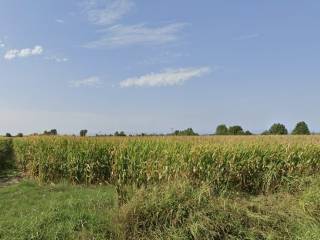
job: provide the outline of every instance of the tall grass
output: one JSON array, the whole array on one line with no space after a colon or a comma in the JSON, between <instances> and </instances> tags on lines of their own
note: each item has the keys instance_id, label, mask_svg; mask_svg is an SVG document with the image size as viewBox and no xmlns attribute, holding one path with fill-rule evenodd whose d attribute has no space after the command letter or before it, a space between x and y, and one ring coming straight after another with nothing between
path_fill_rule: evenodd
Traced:
<instances>
[{"instance_id":1,"label":"tall grass","mask_svg":"<svg viewBox=\"0 0 320 240\"><path fill-rule=\"evenodd\" d=\"M0 172L6 171L7 169L12 167L13 165L13 156L12 141L7 139L0 139Z\"/></svg>"},{"instance_id":2,"label":"tall grass","mask_svg":"<svg viewBox=\"0 0 320 240\"><path fill-rule=\"evenodd\" d=\"M36 137L32 138L14 139L14 149L18 165L30 176L44 182L67 180L73 183L83 183L88 184L104 182L112 183L120 187L124 185L133 184L137 186L144 186L172 181L178 179L187 179L195 184L208 183L217 191L232 189L258 194L277 190L281 186L291 184L301 177L315 175L320 169L320 138L315 137L281 138L264 137L208 138L197 137L193 138L184 137L180 138L86 138L62 137Z\"/></svg>"}]
</instances>

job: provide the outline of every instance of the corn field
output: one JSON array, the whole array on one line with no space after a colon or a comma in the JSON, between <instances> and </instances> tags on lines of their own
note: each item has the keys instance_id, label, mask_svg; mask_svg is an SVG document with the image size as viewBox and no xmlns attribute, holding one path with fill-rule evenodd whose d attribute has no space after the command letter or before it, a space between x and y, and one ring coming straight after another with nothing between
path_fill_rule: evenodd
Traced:
<instances>
[{"instance_id":1,"label":"corn field","mask_svg":"<svg viewBox=\"0 0 320 240\"><path fill-rule=\"evenodd\" d=\"M258 136L254 137L184 137L100 138L52 137L37 137L17 138L12 142L17 166L29 176L43 182L56 182L64 180L77 184L85 184L108 183L120 186L131 184L138 186L143 186L182 179L187 179L195 183L208 183L218 190L231 189L243 191L250 193L263 193L274 191L280 187L295 181L302 177L316 175L320 169L320 137L265 137Z\"/></svg>"}]
</instances>

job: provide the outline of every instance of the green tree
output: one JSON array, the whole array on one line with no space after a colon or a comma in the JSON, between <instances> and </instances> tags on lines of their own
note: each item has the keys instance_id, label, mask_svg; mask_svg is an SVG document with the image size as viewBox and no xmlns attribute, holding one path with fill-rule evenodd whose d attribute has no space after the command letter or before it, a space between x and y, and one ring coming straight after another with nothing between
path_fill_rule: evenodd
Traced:
<instances>
[{"instance_id":1,"label":"green tree","mask_svg":"<svg viewBox=\"0 0 320 240\"><path fill-rule=\"evenodd\" d=\"M198 134L194 132L195 131L191 128L188 128L184 130L179 131L181 130L176 130L173 134L173 135L180 136L197 136Z\"/></svg>"},{"instance_id":2,"label":"green tree","mask_svg":"<svg viewBox=\"0 0 320 240\"><path fill-rule=\"evenodd\" d=\"M7 134L4 136L8 137L12 137L13 136L9 133L5 133Z\"/></svg>"},{"instance_id":3,"label":"green tree","mask_svg":"<svg viewBox=\"0 0 320 240\"><path fill-rule=\"evenodd\" d=\"M246 131L245 131L244 135L252 135L252 133L248 130Z\"/></svg>"},{"instance_id":4,"label":"green tree","mask_svg":"<svg viewBox=\"0 0 320 240\"><path fill-rule=\"evenodd\" d=\"M114 136L118 136L122 137L126 136L125 132L123 131L119 131L121 132L116 131L114 135Z\"/></svg>"},{"instance_id":5,"label":"green tree","mask_svg":"<svg viewBox=\"0 0 320 240\"><path fill-rule=\"evenodd\" d=\"M288 134L288 130L286 129L285 125L284 125L280 123L276 123L272 125L268 132L269 132L270 135L286 135Z\"/></svg>"},{"instance_id":6,"label":"green tree","mask_svg":"<svg viewBox=\"0 0 320 240\"><path fill-rule=\"evenodd\" d=\"M310 131L308 125L303 121L298 123L297 123L293 131L292 132L293 135L310 135Z\"/></svg>"},{"instance_id":7,"label":"green tree","mask_svg":"<svg viewBox=\"0 0 320 240\"><path fill-rule=\"evenodd\" d=\"M219 135L228 135L228 129L226 125L224 124L220 124L222 125L218 125L216 129L216 133L214 134Z\"/></svg>"},{"instance_id":8,"label":"green tree","mask_svg":"<svg viewBox=\"0 0 320 240\"><path fill-rule=\"evenodd\" d=\"M231 135L244 135L244 132L242 127L237 125L235 126L230 126L228 130L228 134Z\"/></svg>"},{"instance_id":9,"label":"green tree","mask_svg":"<svg viewBox=\"0 0 320 240\"><path fill-rule=\"evenodd\" d=\"M80 131L80 135L81 137L85 137L87 135L88 131L89 130L84 129Z\"/></svg>"}]
</instances>

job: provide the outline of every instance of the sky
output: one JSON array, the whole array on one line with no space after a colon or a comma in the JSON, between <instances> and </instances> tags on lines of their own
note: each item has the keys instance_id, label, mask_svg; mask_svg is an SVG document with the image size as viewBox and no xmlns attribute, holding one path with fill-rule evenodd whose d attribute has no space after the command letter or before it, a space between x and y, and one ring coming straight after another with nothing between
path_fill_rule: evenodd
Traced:
<instances>
[{"instance_id":1,"label":"sky","mask_svg":"<svg viewBox=\"0 0 320 240\"><path fill-rule=\"evenodd\" d=\"M41 132L55 128L61 133L77 133L82 129L88 129L90 133L112 133L118 129L130 133L166 133L176 129L192 128L198 133L213 133L218 124L239 125L254 132L264 131L274 122L284 123L291 130L298 121L305 120L313 131L320 131L320 112L317 107L320 102L320 58L320 1L277 0L263 1L246 0L242 1L202 0L198 1L172 0L153 1L147 0L23 0L2 0L0 10L0 133L26 133Z\"/></svg>"}]
</instances>

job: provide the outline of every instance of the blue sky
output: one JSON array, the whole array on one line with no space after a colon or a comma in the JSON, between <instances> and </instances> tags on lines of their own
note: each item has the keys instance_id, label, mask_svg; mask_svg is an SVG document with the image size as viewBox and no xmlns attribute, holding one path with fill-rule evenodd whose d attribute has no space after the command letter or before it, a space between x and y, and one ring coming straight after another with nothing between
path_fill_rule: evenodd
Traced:
<instances>
[{"instance_id":1,"label":"blue sky","mask_svg":"<svg viewBox=\"0 0 320 240\"><path fill-rule=\"evenodd\" d=\"M255 132L264 130L275 122L282 122L291 130L297 121L306 120L313 131L320 131L320 112L317 108L320 101L319 63L320 49L320 2L315 0L303 1L291 0L249 1L226 1L206 0L196 1L174 0L151 1L147 0L57 0L53 1L45 0L22 1L18 0L2 0L0 11L0 82L1 86L0 103L0 133L17 132L32 133L54 128L63 133L78 133L80 129L88 129L90 133L111 133L119 129L130 133L147 132L163 132L190 127L201 133L212 133L218 124L225 123L229 125L238 124Z\"/></svg>"}]
</instances>

